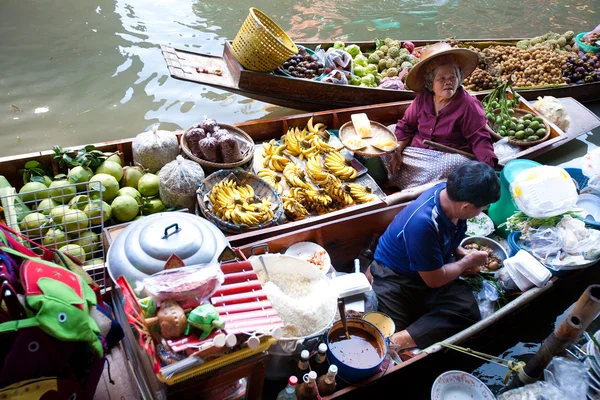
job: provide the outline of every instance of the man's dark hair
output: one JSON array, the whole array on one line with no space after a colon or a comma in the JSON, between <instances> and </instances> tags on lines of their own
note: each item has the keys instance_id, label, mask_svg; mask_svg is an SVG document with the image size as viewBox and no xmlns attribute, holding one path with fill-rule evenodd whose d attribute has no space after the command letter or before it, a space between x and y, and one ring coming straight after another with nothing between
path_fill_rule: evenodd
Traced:
<instances>
[{"instance_id":1,"label":"man's dark hair","mask_svg":"<svg viewBox=\"0 0 600 400\"><path fill-rule=\"evenodd\" d=\"M481 162L469 162L458 167L452 171L448 178L446 188L450 200L458 202L468 202L478 207L486 206L499 200L500 196L500 183L495 171L492 167L485 163Z\"/></svg>"}]
</instances>

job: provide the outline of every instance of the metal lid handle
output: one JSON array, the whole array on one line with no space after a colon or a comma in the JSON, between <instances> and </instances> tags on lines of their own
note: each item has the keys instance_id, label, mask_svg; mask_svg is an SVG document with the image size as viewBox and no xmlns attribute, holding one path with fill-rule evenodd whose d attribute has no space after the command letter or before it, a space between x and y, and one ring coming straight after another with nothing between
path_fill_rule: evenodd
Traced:
<instances>
[{"instance_id":1,"label":"metal lid handle","mask_svg":"<svg viewBox=\"0 0 600 400\"><path fill-rule=\"evenodd\" d=\"M175 224L170 225L165 228L164 235L162 238L162 239L166 239L167 238L171 235L176 233L180 231L181 229L179 228L177 223L173 223ZM168 233L169 229L172 229L170 228L175 228L175 231L171 233Z\"/></svg>"}]
</instances>

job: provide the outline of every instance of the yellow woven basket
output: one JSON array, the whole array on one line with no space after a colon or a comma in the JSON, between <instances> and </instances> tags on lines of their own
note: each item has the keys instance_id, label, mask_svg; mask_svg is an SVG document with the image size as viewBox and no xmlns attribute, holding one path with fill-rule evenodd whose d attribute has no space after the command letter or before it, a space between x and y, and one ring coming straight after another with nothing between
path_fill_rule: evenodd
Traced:
<instances>
[{"instance_id":1,"label":"yellow woven basket","mask_svg":"<svg viewBox=\"0 0 600 400\"><path fill-rule=\"evenodd\" d=\"M298 53L298 48L284 31L273 21L258 9L252 7L248 16L236 36L232 44L232 50L233 54L240 64L248 70L260 72L267 72L272 71L293 55Z\"/></svg>"}]
</instances>

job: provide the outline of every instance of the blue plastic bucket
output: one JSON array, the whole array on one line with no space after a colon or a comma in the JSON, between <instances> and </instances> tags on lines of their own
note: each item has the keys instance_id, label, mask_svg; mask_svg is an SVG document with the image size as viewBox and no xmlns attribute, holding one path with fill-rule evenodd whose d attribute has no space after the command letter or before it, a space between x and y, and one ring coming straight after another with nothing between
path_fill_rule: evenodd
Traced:
<instances>
[{"instance_id":1,"label":"blue plastic bucket","mask_svg":"<svg viewBox=\"0 0 600 400\"><path fill-rule=\"evenodd\" d=\"M381 364L385 358L387 351L387 343L383 335L379 329L369 322L360 318L347 318L347 324L349 329L353 328L361 330L375 339L379 352L381 355L379 362L375 365L365 368L361 368L349 365L344 362L331 352L330 334L339 329L343 330L343 326L341 320L334 323L326 335L326 342L328 346L327 357L330 364L335 364L338 368L338 376L343 380L349 383L357 383L371 377L379 372Z\"/></svg>"}]
</instances>

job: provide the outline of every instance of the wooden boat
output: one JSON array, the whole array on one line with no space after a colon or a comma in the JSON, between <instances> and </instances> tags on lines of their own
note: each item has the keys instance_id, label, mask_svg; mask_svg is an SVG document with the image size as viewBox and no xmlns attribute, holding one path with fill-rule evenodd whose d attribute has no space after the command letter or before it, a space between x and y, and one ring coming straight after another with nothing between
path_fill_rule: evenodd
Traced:
<instances>
[{"instance_id":1,"label":"wooden boat","mask_svg":"<svg viewBox=\"0 0 600 400\"><path fill-rule=\"evenodd\" d=\"M232 54L231 43L226 41L222 57L162 46L162 51L171 75L175 78L211 86L258 100L290 108L311 111L327 110L409 100L416 96L416 92L409 90L393 90L327 83L304 79L293 78L275 74L250 71L241 66ZM600 81L577 85L558 85L517 89L518 92L528 100L535 100L538 96L571 97L581 101L589 101L600 98ZM469 39L461 41L464 45L484 48L493 45L515 45L518 39L492 39L474 40ZM218 69L222 71L221 76L196 72L196 68L200 67L210 69ZM356 42L364 52L374 51L375 42ZM312 49L319 45L324 49L331 47L333 43L316 43L312 42L299 44ZM416 47L435 43L435 40L413 41ZM479 98L484 97L489 91L475 92Z\"/></svg>"},{"instance_id":2,"label":"wooden boat","mask_svg":"<svg viewBox=\"0 0 600 400\"><path fill-rule=\"evenodd\" d=\"M360 250L368 245L373 234L382 234L393 219L407 204L402 204L375 210L297 230L263 240L249 242L243 237L231 238L230 244L243 252L245 256L250 256L253 249L266 244L269 252L276 253L284 250L292 244L302 241L312 241L324 247L330 255L333 265L337 271L348 272L352 271L353 262ZM460 332L444 340L443 343L452 344L460 344L475 335L492 326L528 304L540 296L549 293L559 279L554 277L543 287L532 289L519 295L502 308L483 320ZM384 373L376 376L358 386L344 386L327 398L364 398L365 391L373 391L377 385L364 386L380 378L382 382L398 384L402 378L402 370L444 349L443 345L438 343L426 348L407 361L390 367ZM166 387L157 383L152 373L144 374L140 371L149 370L147 357L137 355L135 361L130 361L129 367L145 399L157 398L157 391L168 398L171 392L175 395L180 389L177 385ZM135 340L131 343L124 342L129 360L136 353L131 346L136 345ZM118 293L113 293L118 301ZM568 276L560 279L569 279Z\"/></svg>"},{"instance_id":3,"label":"wooden boat","mask_svg":"<svg viewBox=\"0 0 600 400\"><path fill-rule=\"evenodd\" d=\"M410 104L410 101L398 102L343 109L244 122L235 125L250 135L255 142L267 141L274 138L278 139L291 127L304 127L312 116L315 124L319 122L326 124L328 129L337 130L345 123L351 121L351 114L365 112L371 120L387 125L395 124ZM255 231L251 234L241 235L238 243L260 240L295 230L375 209L383 208L411 200L415 198L430 185L396 192L387 189L387 196L383 199L369 203L353 206L330 213ZM515 158L533 158L557 148L600 125L600 120L574 99L561 99L571 117L571 128L559 136L521 151ZM51 170L53 175L68 172L63 168L61 169L53 158L53 150L44 151L0 158L0 174L19 189L23 181L17 170L24 168L26 162L36 160ZM133 162L132 151L132 138L94 144L98 149L107 152L120 152L123 165L129 165ZM83 146L71 148L75 150Z\"/></svg>"}]
</instances>

